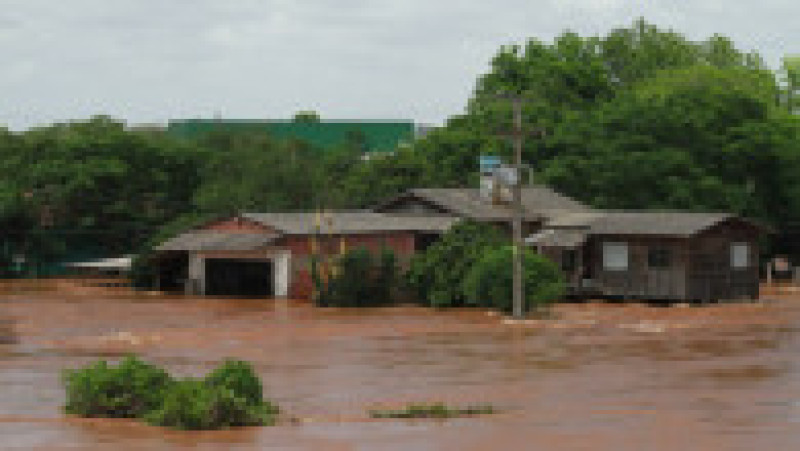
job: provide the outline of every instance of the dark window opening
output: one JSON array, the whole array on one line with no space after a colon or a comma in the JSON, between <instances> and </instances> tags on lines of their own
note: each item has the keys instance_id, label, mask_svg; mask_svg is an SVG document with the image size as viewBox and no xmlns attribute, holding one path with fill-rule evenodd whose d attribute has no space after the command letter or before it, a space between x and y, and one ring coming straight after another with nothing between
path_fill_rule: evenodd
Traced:
<instances>
[{"instance_id":1,"label":"dark window opening","mask_svg":"<svg viewBox=\"0 0 800 451\"><path fill-rule=\"evenodd\" d=\"M561 267L562 271L567 272L571 272L575 270L576 266L576 260L577 254L574 249L566 249L562 251L561 260Z\"/></svg>"},{"instance_id":2,"label":"dark window opening","mask_svg":"<svg viewBox=\"0 0 800 451\"><path fill-rule=\"evenodd\" d=\"M669 249L665 248L650 248L648 252L648 267L657 269L668 268L671 266L671 253Z\"/></svg>"},{"instance_id":3,"label":"dark window opening","mask_svg":"<svg viewBox=\"0 0 800 451\"><path fill-rule=\"evenodd\" d=\"M273 288L272 283L273 269L271 261L224 259L206 259L206 295L218 296L264 297L273 295Z\"/></svg>"}]
</instances>

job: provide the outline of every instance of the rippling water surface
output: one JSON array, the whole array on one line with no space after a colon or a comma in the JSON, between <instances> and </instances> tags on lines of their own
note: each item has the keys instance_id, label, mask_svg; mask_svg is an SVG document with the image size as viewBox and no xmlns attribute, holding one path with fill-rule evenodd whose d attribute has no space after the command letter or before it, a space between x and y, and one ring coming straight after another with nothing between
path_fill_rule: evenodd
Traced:
<instances>
[{"instance_id":1,"label":"rippling water surface","mask_svg":"<svg viewBox=\"0 0 800 451\"><path fill-rule=\"evenodd\" d=\"M39 283L7 283L0 288L0 449L185 449L378 450L499 450L562 449L620 450L797 449L800 445L800 294L789 287L765 292L760 303L690 307L658 307L596 303L556 306L553 319L514 326L484 311L434 311L413 307L349 310L317 309L300 302L287 301L190 298L76 287L71 281ZM76 367L98 358L114 360L128 352L137 353L179 375L202 375L228 356L252 361L264 381L266 393L301 422L272 427L201 433L169 431L125 420L90 420L67 417L59 410L65 399L59 376L62 369ZM367 410L425 401L442 401L454 404L492 403L504 410L496 415L440 421L369 420Z\"/></svg>"}]
</instances>

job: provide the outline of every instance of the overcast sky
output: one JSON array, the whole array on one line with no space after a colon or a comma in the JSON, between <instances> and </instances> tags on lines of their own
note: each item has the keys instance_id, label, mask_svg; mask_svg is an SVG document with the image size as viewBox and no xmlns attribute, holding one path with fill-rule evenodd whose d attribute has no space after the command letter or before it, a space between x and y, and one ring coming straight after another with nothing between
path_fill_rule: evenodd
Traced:
<instances>
[{"instance_id":1,"label":"overcast sky","mask_svg":"<svg viewBox=\"0 0 800 451\"><path fill-rule=\"evenodd\" d=\"M418 122L437 124L462 111L478 76L487 70L488 61L502 44L520 43L531 36L548 41L567 28L584 35L604 34L614 27L630 25L639 15L661 27L674 29L693 39L702 39L716 32L731 37L742 50L758 50L774 68L784 54L800 52L800 1L794 0L381 0L0 0L0 123L16 129L105 113L134 123L160 123L172 118L213 117L217 114L225 118L287 118L300 109L315 109L325 118L413 119Z\"/></svg>"}]
</instances>

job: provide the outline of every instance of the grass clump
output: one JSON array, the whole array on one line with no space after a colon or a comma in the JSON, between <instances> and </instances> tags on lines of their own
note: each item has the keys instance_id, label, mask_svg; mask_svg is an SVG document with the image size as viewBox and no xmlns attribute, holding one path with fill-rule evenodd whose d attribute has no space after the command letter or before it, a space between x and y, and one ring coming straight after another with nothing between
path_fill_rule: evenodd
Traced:
<instances>
[{"instance_id":1,"label":"grass clump","mask_svg":"<svg viewBox=\"0 0 800 451\"><path fill-rule=\"evenodd\" d=\"M452 407L442 403L432 403L430 404L410 404L401 409L395 410L371 410L369 413L372 418L451 418L465 416L488 414L492 414L498 412L494 406L487 404L476 405L463 407Z\"/></svg>"},{"instance_id":2,"label":"grass clump","mask_svg":"<svg viewBox=\"0 0 800 451\"><path fill-rule=\"evenodd\" d=\"M277 406L263 399L263 392L260 380L248 363L236 360L227 360L204 379L190 378L179 380L172 379L164 370L140 361L136 357L128 356L116 367L109 366L106 361L99 361L84 368L65 372L67 395L66 412L83 416L94 416L143 419L150 424L188 430L202 430L244 426L273 425L279 412Z\"/></svg>"}]
</instances>

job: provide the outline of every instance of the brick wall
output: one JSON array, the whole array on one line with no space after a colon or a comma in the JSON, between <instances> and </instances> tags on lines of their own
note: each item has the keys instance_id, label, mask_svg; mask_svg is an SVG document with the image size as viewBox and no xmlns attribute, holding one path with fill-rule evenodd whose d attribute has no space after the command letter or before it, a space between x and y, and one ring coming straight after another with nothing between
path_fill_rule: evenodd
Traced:
<instances>
[{"instance_id":1,"label":"brick wall","mask_svg":"<svg viewBox=\"0 0 800 451\"><path fill-rule=\"evenodd\" d=\"M317 250L325 255L336 255L340 253L342 240L344 240L346 250L350 250L360 247L365 247L375 254L385 247L394 251L401 265L405 266L415 251L415 236L413 232L394 232L392 233L383 233L348 235L322 236L317 242ZM290 236L283 239L278 245L289 249L292 255L290 291L290 296L297 299L306 299L310 298L313 288L309 269L312 237L307 235L301 236Z\"/></svg>"}]
</instances>

